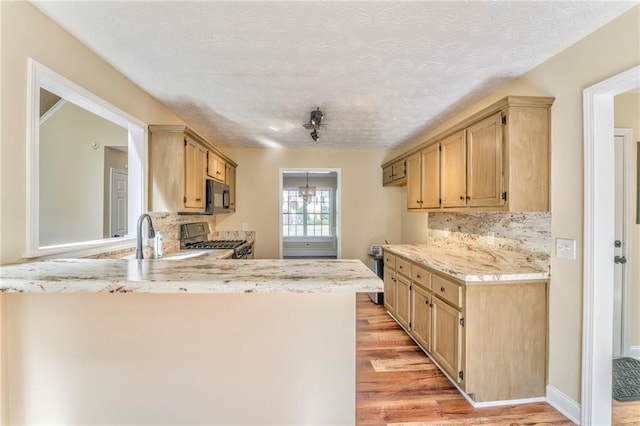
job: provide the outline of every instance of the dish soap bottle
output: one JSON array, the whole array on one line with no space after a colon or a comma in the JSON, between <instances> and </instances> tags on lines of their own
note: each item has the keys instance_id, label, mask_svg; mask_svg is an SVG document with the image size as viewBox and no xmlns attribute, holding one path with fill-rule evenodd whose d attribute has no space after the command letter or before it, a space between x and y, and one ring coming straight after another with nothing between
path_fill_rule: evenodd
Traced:
<instances>
[{"instance_id":1,"label":"dish soap bottle","mask_svg":"<svg viewBox=\"0 0 640 426\"><path fill-rule=\"evenodd\" d=\"M161 234L157 232L156 232L154 240L154 256L157 260L158 259L162 258L162 252L163 238Z\"/></svg>"}]
</instances>

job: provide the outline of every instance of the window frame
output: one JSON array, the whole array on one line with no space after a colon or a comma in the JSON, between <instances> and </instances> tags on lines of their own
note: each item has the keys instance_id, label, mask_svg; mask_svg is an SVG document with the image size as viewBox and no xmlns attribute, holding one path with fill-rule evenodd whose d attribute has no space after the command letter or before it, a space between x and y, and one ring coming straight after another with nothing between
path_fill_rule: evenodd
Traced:
<instances>
[{"instance_id":1,"label":"window frame","mask_svg":"<svg viewBox=\"0 0 640 426\"><path fill-rule=\"evenodd\" d=\"M328 196L329 200L328 204L329 210L328 215L329 223L328 225L329 235L307 235L308 223L307 224L308 213L308 207L309 203L303 201L303 214L302 222L304 235L285 235L285 226L290 226L289 224L285 225L284 220L285 215L296 215L300 213L287 213L282 210L280 217L280 225L283 239L288 241L304 239L305 240L321 239L323 240L328 238L332 239L336 237L335 223L334 216L335 216L336 200L333 187L316 187L316 197L319 191L323 191L328 192ZM299 194L299 187L283 187L281 192L282 200L282 207L290 198L285 199L285 192L289 192L294 191ZM321 201L319 206L322 206ZM310 225L314 227L317 225ZM313 214L319 214L317 213L310 213ZM324 213L319 213L321 215Z\"/></svg>"}]
</instances>

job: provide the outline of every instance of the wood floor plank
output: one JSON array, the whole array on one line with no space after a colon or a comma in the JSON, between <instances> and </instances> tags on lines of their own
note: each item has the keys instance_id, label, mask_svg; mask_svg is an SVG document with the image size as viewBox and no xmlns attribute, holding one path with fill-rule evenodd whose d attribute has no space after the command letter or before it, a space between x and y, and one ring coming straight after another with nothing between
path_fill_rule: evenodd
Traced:
<instances>
[{"instance_id":1,"label":"wood floor plank","mask_svg":"<svg viewBox=\"0 0 640 426\"><path fill-rule=\"evenodd\" d=\"M548 404L543 403L474 409L444 375L386 312L382 306L373 304L366 294L357 296L356 347L356 424L362 426L492 425L572 425L572 422ZM620 423L627 426L634 423Z\"/></svg>"}]
</instances>

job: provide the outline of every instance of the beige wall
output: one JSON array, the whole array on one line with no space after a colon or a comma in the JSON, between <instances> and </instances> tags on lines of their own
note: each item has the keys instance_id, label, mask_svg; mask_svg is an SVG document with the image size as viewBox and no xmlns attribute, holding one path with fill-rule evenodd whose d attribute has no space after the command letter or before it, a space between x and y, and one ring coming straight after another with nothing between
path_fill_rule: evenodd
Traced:
<instances>
[{"instance_id":1,"label":"beige wall","mask_svg":"<svg viewBox=\"0 0 640 426\"><path fill-rule=\"evenodd\" d=\"M7 294L7 331L11 366L8 377L10 409L7 425L314 425L353 425L355 418L355 297L353 293L291 294Z\"/></svg>"},{"instance_id":2,"label":"beige wall","mask_svg":"<svg viewBox=\"0 0 640 426\"><path fill-rule=\"evenodd\" d=\"M239 163L237 170L237 204L236 213L217 217L217 230L240 230L243 223L247 223L250 230L256 231L256 258L279 258L279 168L340 168L341 172L342 258L353 258L365 261L371 245L385 241L400 241L399 205L400 207L400 188L382 188L381 183L381 165L388 151L380 150L291 149L286 150L270 149L221 147L221 151Z\"/></svg>"},{"instance_id":3,"label":"beige wall","mask_svg":"<svg viewBox=\"0 0 640 426\"><path fill-rule=\"evenodd\" d=\"M615 127L620 128L631 128L633 131L633 143L634 149L632 158L633 166L633 178L631 182L634 198L629 202L633 211L633 217L635 220L636 212L637 178L636 180L637 141L640 141L640 93L636 92L634 93L627 93L619 95L614 98L614 119ZM632 240L631 244L634 251L634 258L629 262L630 272L630 303L631 308L630 329L630 346L640 346L640 264L633 259L640 259L640 225L634 223L632 226Z\"/></svg>"},{"instance_id":4,"label":"beige wall","mask_svg":"<svg viewBox=\"0 0 640 426\"><path fill-rule=\"evenodd\" d=\"M126 129L83 109L70 102L67 102L40 126L40 245L44 246L58 244L99 239L103 238L105 146L128 146L128 133ZM93 147L93 142L100 142L98 148Z\"/></svg>"},{"instance_id":5,"label":"beige wall","mask_svg":"<svg viewBox=\"0 0 640 426\"><path fill-rule=\"evenodd\" d=\"M582 91L587 87L640 64L640 6L637 6L579 42L473 105L431 131L409 142L394 155L432 136L467 116L507 95L538 95L553 96L557 99L552 107L552 177L551 182L552 238L568 238L577 240L577 260L569 260L552 257L552 274L550 288L549 384L575 401L580 402L582 323L583 168L583 148ZM403 229L403 235L409 233Z\"/></svg>"},{"instance_id":6,"label":"beige wall","mask_svg":"<svg viewBox=\"0 0 640 426\"><path fill-rule=\"evenodd\" d=\"M14 262L20 259L26 248L26 131L27 58L31 57L89 91L144 122L149 123L182 124L181 120L48 18L27 2L11 2L1 1L0 6L0 28L2 73L1 78L1 120L3 124L0 135L0 264Z\"/></svg>"}]
</instances>

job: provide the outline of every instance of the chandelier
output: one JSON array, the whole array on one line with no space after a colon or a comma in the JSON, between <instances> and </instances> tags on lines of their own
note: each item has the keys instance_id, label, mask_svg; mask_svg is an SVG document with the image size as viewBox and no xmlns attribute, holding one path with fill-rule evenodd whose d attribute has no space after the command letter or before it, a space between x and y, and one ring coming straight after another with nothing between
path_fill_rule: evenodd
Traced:
<instances>
[{"instance_id":1,"label":"chandelier","mask_svg":"<svg viewBox=\"0 0 640 426\"><path fill-rule=\"evenodd\" d=\"M306 174L306 185L304 186L300 186L299 189L299 193L305 202L314 197L316 193L316 187L312 186L310 188L309 184L309 180L308 171Z\"/></svg>"}]
</instances>

